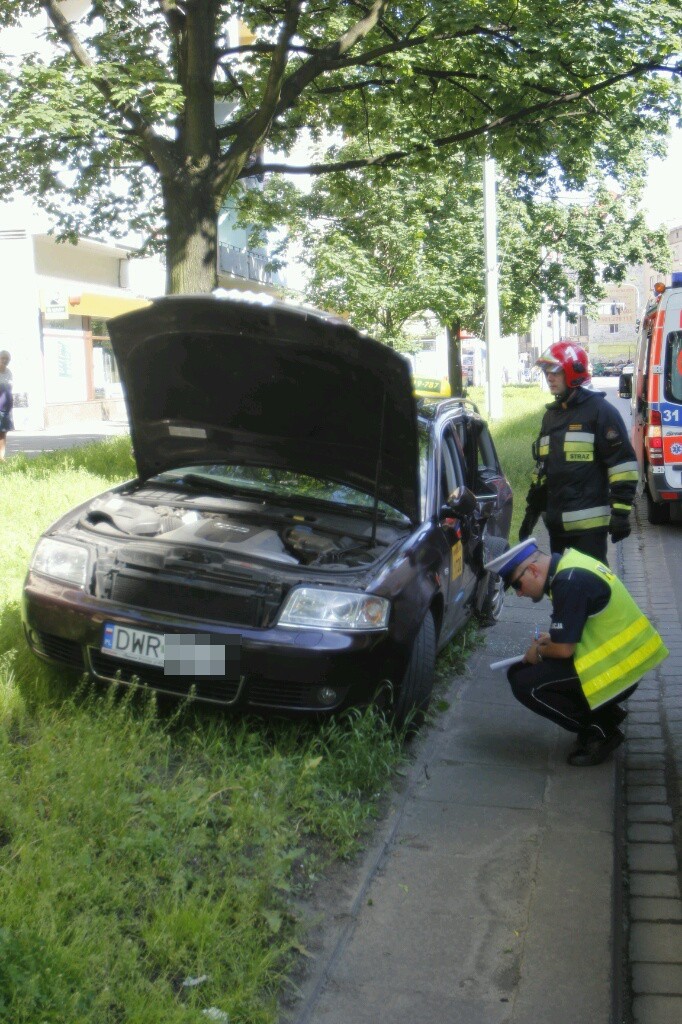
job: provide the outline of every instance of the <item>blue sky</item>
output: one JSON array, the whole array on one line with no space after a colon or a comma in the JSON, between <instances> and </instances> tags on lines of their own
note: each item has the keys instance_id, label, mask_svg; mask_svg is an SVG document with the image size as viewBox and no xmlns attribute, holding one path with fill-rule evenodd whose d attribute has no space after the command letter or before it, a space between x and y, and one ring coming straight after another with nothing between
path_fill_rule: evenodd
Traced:
<instances>
[{"instance_id":1,"label":"blue sky","mask_svg":"<svg viewBox=\"0 0 682 1024\"><path fill-rule=\"evenodd\" d=\"M653 228L663 224L669 228L682 225L682 128L678 128L673 131L670 139L667 158L663 160L652 160L642 204L647 213L648 222Z\"/></svg>"}]
</instances>

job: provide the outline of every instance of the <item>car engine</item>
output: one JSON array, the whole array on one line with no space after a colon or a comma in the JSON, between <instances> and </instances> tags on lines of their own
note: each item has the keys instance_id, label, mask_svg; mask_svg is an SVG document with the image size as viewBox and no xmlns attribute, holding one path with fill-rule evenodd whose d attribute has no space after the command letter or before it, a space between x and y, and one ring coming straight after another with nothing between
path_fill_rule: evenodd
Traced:
<instances>
[{"instance_id":1,"label":"car engine","mask_svg":"<svg viewBox=\"0 0 682 1024\"><path fill-rule=\"evenodd\" d=\"M79 524L102 535L164 541L164 545L216 550L243 560L252 558L284 565L300 565L318 568L343 565L357 567L372 564L395 538L394 531L385 531L393 536L375 538L372 543L369 521L366 530L366 536L361 535L362 526L354 520L352 536L343 530L338 520L333 527L319 522L317 516L298 514L290 510L244 516L229 512L148 504L115 496L94 500Z\"/></svg>"}]
</instances>

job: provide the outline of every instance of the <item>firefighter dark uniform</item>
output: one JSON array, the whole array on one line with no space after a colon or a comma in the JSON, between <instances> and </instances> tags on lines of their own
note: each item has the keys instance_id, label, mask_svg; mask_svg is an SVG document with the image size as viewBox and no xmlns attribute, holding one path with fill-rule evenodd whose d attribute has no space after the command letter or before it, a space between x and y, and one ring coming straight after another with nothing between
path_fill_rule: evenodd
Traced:
<instances>
[{"instance_id":1,"label":"firefighter dark uniform","mask_svg":"<svg viewBox=\"0 0 682 1024\"><path fill-rule=\"evenodd\" d=\"M546 408L538 438L533 447L536 464L526 501L526 513L519 535L521 540L529 535L541 514L549 531L551 551L560 553L570 546L606 563L608 533L615 542L630 534L629 518L638 480L637 461L620 414L607 401L604 393L573 385ZM556 345L551 349L559 349L566 346Z\"/></svg>"}]
</instances>

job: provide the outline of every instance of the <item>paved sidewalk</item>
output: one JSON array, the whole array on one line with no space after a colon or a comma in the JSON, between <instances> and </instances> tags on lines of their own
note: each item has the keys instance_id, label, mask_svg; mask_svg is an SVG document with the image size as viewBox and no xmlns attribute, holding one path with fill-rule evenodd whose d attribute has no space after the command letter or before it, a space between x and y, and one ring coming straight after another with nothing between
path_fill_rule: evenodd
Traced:
<instances>
[{"instance_id":1,"label":"paved sidewalk","mask_svg":"<svg viewBox=\"0 0 682 1024\"><path fill-rule=\"evenodd\" d=\"M644 501L640 500L636 509L638 529L619 552L619 572L630 591L660 631L670 652L669 658L639 686L630 703L625 750L627 829L627 909L629 920L629 970L634 1024L678 1024L682 1019L682 900L680 896L680 867L682 863L682 833L680 829L680 792L682 781L682 627L669 572L679 570L679 566L670 565L663 546L664 531L647 523Z\"/></svg>"},{"instance_id":2,"label":"paved sidewalk","mask_svg":"<svg viewBox=\"0 0 682 1024\"><path fill-rule=\"evenodd\" d=\"M18 430L10 431L7 436L7 458L21 453L30 458L46 452L84 445L107 437L129 433L129 422L122 420L114 421L85 421L60 425L38 430Z\"/></svg>"},{"instance_id":3,"label":"paved sidewalk","mask_svg":"<svg viewBox=\"0 0 682 1024\"><path fill-rule=\"evenodd\" d=\"M486 646L471 658L467 677L454 682L448 694L450 706L419 744L404 792L397 799L358 871L340 884L335 899L309 908L310 915L327 914L309 947L315 958L296 1007L283 1018L296 1024L414 1024L424 1020L440 1024L563 1024L620 1022L620 922L612 921L621 882L614 860L618 759L597 767L578 769L565 764L573 737L523 708L512 698L504 672L490 672L489 662L524 651L536 623L545 628L549 620L549 602L538 605L509 594L501 622L488 631Z\"/></svg>"}]
</instances>

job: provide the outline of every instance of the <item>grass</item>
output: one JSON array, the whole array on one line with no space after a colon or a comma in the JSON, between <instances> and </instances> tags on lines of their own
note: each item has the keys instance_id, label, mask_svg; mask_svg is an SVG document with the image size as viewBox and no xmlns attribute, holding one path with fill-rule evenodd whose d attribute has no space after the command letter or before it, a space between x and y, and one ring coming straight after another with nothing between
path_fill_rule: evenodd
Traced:
<instances>
[{"instance_id":1,"label":"grass","mask_svg":"<svg viewBox=\"0 0 682 1024\"><path fill-rule=\"evenodd\" d=\"M514 493L514 508L509 542L516 542L518 532L525 510L525 497L529 488L534 461L531 452L531 445L538 436L542 415L550 396L536 384L523 385L508 385L503 387L503 418L489 424L500 461ZM476 403L483 413L484 407L483 388L469 388L467 396Z\"/></svg>"},{"instance_id":2,"label":"grass","mask_svg":"<svg viewBox=\"0 0 682 1024\"><path fill-rule=\"evenodd\" d=\"M162 723L151 700L144 706L111 690L106 696L78 697L25 719L20 727L0 730L0 823L2 839L0 958L0 1017L16 1024L41 1021L126 1022L143 1024L200 1021L200 1010L215 1006L233 1022L268 1024L276 1019L276 995L294 955L303 941L288 897L308 884L318 865L305 852L310 834L328 839L338 855L352 851L376 792L386 786L400 755L389 729L371 716L357 716L316 729L275 723L267 727L243 720Z\"/></svg>"},{"instance_id":3,"label":"grass","mask_svg":"<svg viewBox=\"0 0 682 1024\"><path fill-rule=\"evenodd\" d=\"M306 892L323 866L354 852L405 754L398 738L377 715L350 714L323 725L226 717L185 705L160 714L152 697L75 685L73 679L37 663L23 642L19 606L23 578L36 538L61 513L134 472L128 438L117 438L79 449L47 454L32 460L17 455L0 467L0 779L0 1018L16 1024L187 1024L209 1020L204 1011L221 1012L231 1024L272 1024L277 1018L277 1000L304 941L291 897ZM540 416L530 389L505 389L516 419L494 426L496 445L512 481L530 469L529 447ZM457 637L438 661L440 684L462 669L470 650L480 641L473 625Z\"/></svg>"}]
</instances>

